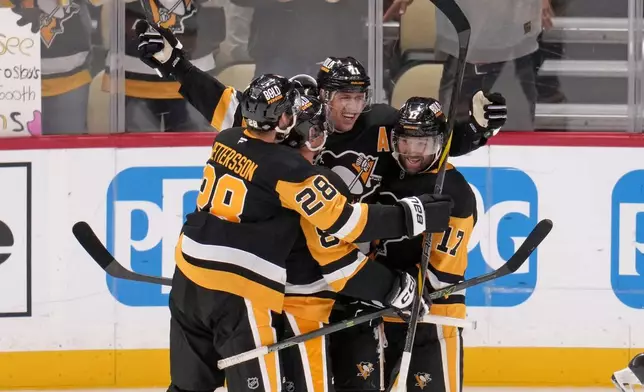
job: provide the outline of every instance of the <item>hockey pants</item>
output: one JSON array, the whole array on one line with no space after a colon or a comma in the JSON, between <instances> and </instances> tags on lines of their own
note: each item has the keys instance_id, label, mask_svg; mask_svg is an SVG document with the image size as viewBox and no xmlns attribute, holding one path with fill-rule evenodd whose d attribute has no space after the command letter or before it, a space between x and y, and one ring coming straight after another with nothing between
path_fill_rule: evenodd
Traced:
<instances>
[{"instance_id":1,"label":"hockey pants","mask_svg":"<svg viewBox=\"0 0 644 392\"><path fill-rule=\"evenodd\" d=\"M461 392L463 375L463 351L462 328L424 324L418 324L407 382L407 391L438 392ZM380 369L377 334L375 328L367 325L354 327L330 335L332 367L335 379L335 389L339 392L380 391ZM390 392L398 380L398 373L401 355L404 348L407 324L396 322L384 322L386 340L382 343L386 346L384 351L385 387ZM453 317L464 317L465 306L461 304L453 304L447 305L433 304L431 314Z\"/></svg>"},{"instance_id":2,"label":"hockey pants","mask_svg":"<svg viewBox=\"0 0 644 392\"><path fill-rule=\"evenodd\" d=\"M176 267L169 302L171 316L170 335L170 362L171 384L169 390L174 392L187 391L195 392L213 391L225 383L229 392L272 392L281 391L281 372L279 360L279 352L273 353L227 368L223 371L217 368L217 360L276 342L278 338L277 331L283 331L282 316L266 309L257 308L249 301L243 298L229 293L202 288L189 280L180 270Z\"/></svg>"}]
</instances>

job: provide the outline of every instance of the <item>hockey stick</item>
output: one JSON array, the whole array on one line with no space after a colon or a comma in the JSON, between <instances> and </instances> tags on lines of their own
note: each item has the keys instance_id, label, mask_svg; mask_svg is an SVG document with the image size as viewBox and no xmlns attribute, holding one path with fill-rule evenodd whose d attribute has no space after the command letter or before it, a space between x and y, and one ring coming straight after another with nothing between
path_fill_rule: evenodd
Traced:
<instances>
[{"instance_id":1,"label":"hockey stick","mask_svg":"<svg viewBox=\"0 0 644 392\"><path fill-rule=\"evenodd\" d=\"M462 290L511 274L520 268L540 243L544 240L551 230L553 225L550 220L544 219L537 224L517 251L505 264L495 271L434 291L430 295L430 299L437 299ZM354 318L338 322L308 333L300 335L266 346L259 347L218 361L217 365L220 370L261 356L266 354L284 349L312 339L364 323L376 318L390 315L395 316L394 309L387 308L367 313Z\"/></svg>"},{"instance_id":2,"label":"hockey stick","mask_svg":"<svg viewBox=\"0 0 644 392\"><path fill-rule=\"evenodd\" d=\"M445 176L449 152L451 145L453 129L456 118L456 112L464 75L467 54L469 46L471 27L468 20L458 5L455 0L430 0L434 5L443 13L455 28L458 35L459 53L449 110L447 127L448 131L445 148L442 154L434 190L434 194L441 194ZM418 293L412 305L411 316L406 335L404 349L402 354L399 374L405 382L398 383L397 392L406 392L406 382L409 371L414 340L418 322L420 304L424 288L432 244L432 234L425 231L424 235L422 255L418 285Z\"/></svg>"},{"instance_id":3,"label":"hockey stick","mask_svg":"<svg viewBox=\"0 0 644 392\"><path fill-rule=\"evenodd\" d=\"M77 240L102 269L110 276L126 280L150 283L171 286L173 282L168 278L151 276L132 272L121 265L109 252L98 238L90 226L85 222L81 221L74 224L72 231ZM505 264L495 271L449 286L431 293L429 298L437 299L468 288L480 284L511 274L520 268L534 250L546 237L552 229L552 222L546 219L539 222L516 252ZM352 319L345 320L335 324L267 346L260 347L256 349L220 360L217 365L221 369L256 358L269 353L293 346L302 342L358 325L383 316L397 316L392 308L387 308L364 314ZM455 325L458 321L436 316L425 316L422 321L448 324L453 321ZM464 324L460 327L467 327L469 324ZM468 323L464 320L459 322Z\"/></svg>"},{"instance_id":4,"label":"hockey stick","mask_svg":"<svg viewBox=\"0 0 644 392\"><path fill-rule=\"evenodd\" d=\"M90 226L85 221L81 221L74 224L72 231L78 241L96 263L109 275L113 277L132 281L143 282L171 286L173 281L169 278L151 276L133 272L125 268L115 259L100 241Z\"/></svg>"}]
</instances>

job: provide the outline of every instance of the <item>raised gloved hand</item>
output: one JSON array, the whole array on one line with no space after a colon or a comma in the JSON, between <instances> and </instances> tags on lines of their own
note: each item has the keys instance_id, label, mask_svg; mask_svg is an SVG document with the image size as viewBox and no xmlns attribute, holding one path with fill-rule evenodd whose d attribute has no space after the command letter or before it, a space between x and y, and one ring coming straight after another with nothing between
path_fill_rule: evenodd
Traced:
<instances>
[{"instance_id":1,"label":"raised gloved hand","mask_svg":"<svg viewBox=\"0 0 644 392\"><path fill-rule=\"evenodd\" d=\"M416 279L409 274L405 272L400 271L398 276L394 282L392 289L386 298L386 304L398 310L401 317L406 320L409 318L413 304L414 298L418 291ZM419 316L422 317L428 313L431 303L427 290L423 290L423 295L421 299L421 305L419 309Z\"/></svg>"},{"instance_id":2,"label":"raised gloved hand","mask_svg":"<svg viewBox=\"0 0 644 392\"><path fill-rule=\"evenodd\" d=\"M183 73L187 72L192 65L185 57L183 46L169 29L154 25L145 20L138 20L134 27L139 41L138 50L140 59L147 65L154 69L160 77L178 76Z\"/></svg>"},{"instance_id":3,"label":"raised gloved hand","mask_svg":"<svg viewBox=\"0 0 644 392\"><path fill-rule=\"evenodd\" d=\"M407 236L411 238L421 234L425 231L432 233L437 233L444 232L448 227L451 211L453 206L453 202L450 196L437 194L425 194L417 197L407 197L400 200L399 203L405 209L406 219Z\"/></svg>"},{"instance_id":4,"label":"raised gloved hand","mask_svg":"<svg viewBox=\"0 0 644 392\"><path fill-rule=\"evenodd\" d=\"M488 139L497 134L501 128L505 123L507 119L507 108L505 98L499 93L486 94L482 91L478 91L472 98L470 105L470 126L480 139L478 145L485 145Z\"/></svg>"}]
</instances>

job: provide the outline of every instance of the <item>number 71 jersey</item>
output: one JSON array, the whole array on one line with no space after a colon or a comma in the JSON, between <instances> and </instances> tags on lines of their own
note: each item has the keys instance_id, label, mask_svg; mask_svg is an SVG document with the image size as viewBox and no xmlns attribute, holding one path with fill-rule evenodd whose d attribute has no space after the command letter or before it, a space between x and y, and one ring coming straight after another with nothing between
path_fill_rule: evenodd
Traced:
<instances>
[{"instance_id":1,"label":"number 71 jersey","mask_svg":"<svg viewBox=\"0 0 644 392\"><path fill-rule=\"evenodd\" d=\"M359 237L366 225L369 211L365 204L347 204L346 198L331 185L318 167L313 166L301 156L297 150L284 146L259 140L241 128L231 128L218 135L211 151L210 158L204 168L204 175L197 199L196 212L189 215L183 227L175 256L178 268L192 281L203 287L235 294L251 300L256 304L278 312L282 310L286 279L285 263L299 231L300 217L304 217L314 225L348 242L352 242Z\"/></svg>"}]
</instances>

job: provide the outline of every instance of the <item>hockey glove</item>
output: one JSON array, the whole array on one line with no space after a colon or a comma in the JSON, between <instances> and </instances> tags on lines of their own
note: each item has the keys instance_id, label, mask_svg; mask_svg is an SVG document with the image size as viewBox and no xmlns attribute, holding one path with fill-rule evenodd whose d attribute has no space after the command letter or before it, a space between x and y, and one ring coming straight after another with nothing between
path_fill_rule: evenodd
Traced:
<instances>
[{"instance_id":1,"label":"hockey glove","mask_svg":"<svg viewBox=\"0 0 644 392\"><path fill-rule=\"evenodd\" d=\"M507 120L507 108L505 98L499 93L486 94L482 91L478 91L472 98L470 105L470 127L477 137L479 146L485 145L488 139L496 135Z\"/></svg>"},{"instance_id":2,"label":"hockey glove","mask_svg":"<svg viewBox=\"0 0 644 392\"><path fill-rule=\"evenodd\" d=\"M410 314L415 296L418 290L416 280L408 273L400 271L398 276L394 282L392 289L386 298L387 304L399 311L399 316L405 320L409 319ZM421 299L421 305L419 309L419 316L422 317L428 313L431 302L426 294L428 290L424 290L423 296Z\"/></svg>"},{"instance_id":3,"label":"hockey glove","mask_svg":"<svg viewBox=\"0 0 644 392\"><path fill-rule=\"evenodd\" d=\"M193 65L185 58L185 54L183 50L183 46L172 33L170 30L156 25L151 25L148 21L140 20L135 25L135 30L139 41L138 50L140 59L147 65L154 69L160 77L178 76L186 73Z\"/></svg>"},{"instance_id":4,"label":"hockey glove","mask_svg":"<svg viewBox=\"0 0 644 392\"><path fill-rule=\"evenodd\" d=\"M432 233L439 233L447 230L453 202L450 196L446 195L432 194L425 194L418 197L405 197L398 202L405 208L407 235L410 238L420 235L425 231Z\"/></svg>"}]
</instances>

